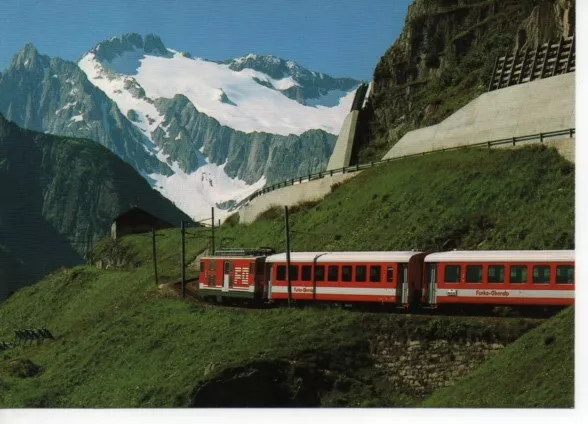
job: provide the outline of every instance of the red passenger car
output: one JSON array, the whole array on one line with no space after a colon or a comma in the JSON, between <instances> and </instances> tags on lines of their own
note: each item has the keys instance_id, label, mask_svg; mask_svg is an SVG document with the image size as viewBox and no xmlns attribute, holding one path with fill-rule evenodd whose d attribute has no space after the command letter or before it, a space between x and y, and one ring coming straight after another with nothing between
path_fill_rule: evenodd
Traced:
<instances>
[{"instance_id":1,"label":"red passenger car","mask_svg":"<svg viewBox=\"0 0 588 424\"><path fill-rule=\"evenodd\" d=\"M411 252L293 252L290 256L291 267L290 275L293 300L307 300L349 302L369 302L388 303L406 307L420 297L424 253L409 251ZM271 266L269 286L269 300L288 299L288 286L286 272L286 253L268 256L266 262Z\"/></svg>"},{"instance_id":2,"label":"red passenger car","mask_svg":"<svg viewBox=\"0 0 588 424\"><path fill-rule=\"evenodd\" d=\"M274 252L263 249L230 249L216 252L214 256L202 257L200 260L199 291L202 297L231 298L237 298L258 300L267 299L267 274L265 266L265 260L268 254Z\"/></svg>"},{"instance_id":3,"label":"red passenger car","mask_svg":"<svg viewBox=\"0 0 588 424\"><path fill-rule=\"evenodd\" d=\"M574 250L562 251L455 251L429 254L425 258L425 278L423 284L422 304L433 306L444 304L532 305L555 306L574 304Z\"/></svg>"}]
</instances>

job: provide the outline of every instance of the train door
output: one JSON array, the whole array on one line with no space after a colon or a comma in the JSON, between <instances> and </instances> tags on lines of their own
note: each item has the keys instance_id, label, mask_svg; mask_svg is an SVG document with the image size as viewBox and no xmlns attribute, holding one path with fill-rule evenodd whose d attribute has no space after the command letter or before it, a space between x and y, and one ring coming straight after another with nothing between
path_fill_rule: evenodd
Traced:
<instances>
[{"instance_id":1,"label":"train door","mask_svg":"<svg viewBox=\"0 0 588 424\"><path fill-rule=\"evenodd\" d=\"M428 263L428 288L427 305L436 305L436 285L437 263Z\"/></svg>"},{"instance_id":2,"label":"train door","mask_svg":"<svg viewBox=\"0 0 588 424\"><path fill-rule=\"evenodd\" d=\"M408 281L408 264L399 264L398 273L398 277L397 290L400 290L399 296L400 304L407 304L409 299L408 294L409 296Z\"/></svg>"},{"instance_id":3,"label":"train door","mask_svg":"<svg viewBox=\"0 0 588 424\"><path fill-rule=\"evenodd\" d=\"M266 262L266 270L265 275L268 276L267 279L267 284L266 288L267 292L267 297L265 297L269 300L272 300L272 290L274 278L274 267L272 263L267 264Z\"/></svg>"},{"instance_id":4,"label":"train door","mask_svg":"<svg viewBox=\"0 0 588 424\"><path fill-rule=\"evenodd\" d=\"M224 292L228 292L230 287L232 287L233 283L234 277L232 273L233 269L233 265L232 261L226 260L225 259L223 266L223 287L222 291Z\"/></svg>"},{"instance_id":5,"label":"train door","mask_svg":"<svg viewBox=\"0 0 588 424\"><path fill-rule=\"evenodd\" d=\"M217 285L216 275L217 265L217 261L214 259L209 259L211 260L207 260L208 264L204 264L208 267L208 278L207 283L209 288L210 287L215 288Z\"/></svg>"}]
</instances>

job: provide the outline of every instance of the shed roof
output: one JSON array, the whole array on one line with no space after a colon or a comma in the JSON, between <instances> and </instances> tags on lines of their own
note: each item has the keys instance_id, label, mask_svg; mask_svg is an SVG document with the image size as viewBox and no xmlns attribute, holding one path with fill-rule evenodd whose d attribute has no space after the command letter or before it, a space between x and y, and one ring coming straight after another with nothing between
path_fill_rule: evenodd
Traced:
<instances>
[{"instance_id":1,"label":"shed roof","mask_svg":"<svg viewBox=\"0 0 588 424\"><path fill-rule=\"evenodd\" d=\"M122 213L112 220L115 222L119 220L130 217L134 215L142 215L151 219L155 221L158 221L168 225L170 227L175 227L172 224L136 206L134 206Z\"/></svg>"}]
</instances>

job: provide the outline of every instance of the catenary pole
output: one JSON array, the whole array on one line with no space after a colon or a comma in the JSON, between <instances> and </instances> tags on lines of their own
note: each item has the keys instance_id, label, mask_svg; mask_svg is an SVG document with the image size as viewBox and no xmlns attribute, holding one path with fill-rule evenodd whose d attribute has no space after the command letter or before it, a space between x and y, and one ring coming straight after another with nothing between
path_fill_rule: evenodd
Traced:
<instances>
[{"instance_id":1,"label":"catenary pole","mask_svg":"<svg viewBox=\"0 0 588 424\"><path fill-rule=\"evenodd\" d=\"M212 220L212 255L216 254L215 253L215 226L214 211L214 207L211 208Z\"/></svg>"},{"instance_id":2,"label":"catenary pole","mask_svg":"<svg viewBox=\"0 0 588 424\"><path fill-rule=\"evenodd\" d=\"M185 296L185 224L183 220L181 222L181 238L182 250L181 255L182 255L181 259L182 273L182 297L184 300Z\"/></svg>"},{"instance_id":3,"label":"catenary pole","mask_svg":"<svg viewBox=\"0 0 588 424\"><path fill-rule=\"evenodd\" d=\"M285 215L285 223L286 245L286 259L287 263L286 272L288 288L288 305L290 308L292 301L292 289L291 285L290 264L290 243L289 224L288 207L286 206L284 207Z\"/></svg>"},{"instance_id":4,"label":"catenary pole","mask_svg":"<svg viewBox=\"0 0 588 424\"><path fill-rule=\"evenodd\" d=\"M158 275L157 267L156 246L156 237L155 230L156 229L152 228L152 246L153 262L154 268L155 284L158 285Z\"/></svg>"}]
</instances>

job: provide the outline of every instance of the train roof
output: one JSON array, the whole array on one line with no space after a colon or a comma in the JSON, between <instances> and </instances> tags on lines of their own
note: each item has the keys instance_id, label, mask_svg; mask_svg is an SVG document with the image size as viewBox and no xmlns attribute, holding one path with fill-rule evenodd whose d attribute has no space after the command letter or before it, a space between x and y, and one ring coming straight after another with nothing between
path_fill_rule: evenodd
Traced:
<instances>
[{"instance_id":1,"label":"train roof","mask_svg":"<svg viewBox=\"0 0 588 424\"><path fill-rule=\"evenodd\" d=\"M273 254L275 250L271 248L227 248L216 250L214 254L206 255L200 259L251 259L264 258L269 255Z\"/></svg>"},{"instance_id":2,"label":"train roof","mask_svg":"<svg viewBox=\"0 0 588 424\"><path fill-rule=\"evenodd\" d=\"M316 259L316 263L339 262L408 262L414 256L421 253L413 251L376 251L372 252L363 251L359 252L291 252L290 255L291 262L312 262ZM280 253L269 256L265 261L270 263L281 262L286 262L286 253Z\"/></svg>"},{"instance_id":3,"label":"train roof","mask_svg":"<svg viewBox=\"0 0 588 424\"><path fill-rule=\"evenodd\" d=\"M455 251L432 253L425 257L425 262L449 262L453 261L466 262L486 262L497 261L501 262L528 261L575 261L575 250L511 250L509 251Z\"/></svg>"},{"instance_id":4,"label":"train roof","mask_svg":"<svg viewBox=\"0 0 588 424\"><path fill-rule=\"evenodd\" d=\"M220 256L216 255L212 256L213 255L209 256L203 256L199 259L202 260L256 260L260 258L265 258L265 256L255 256L251 255L239 256Z\"/></svg>"}]
</instances>

